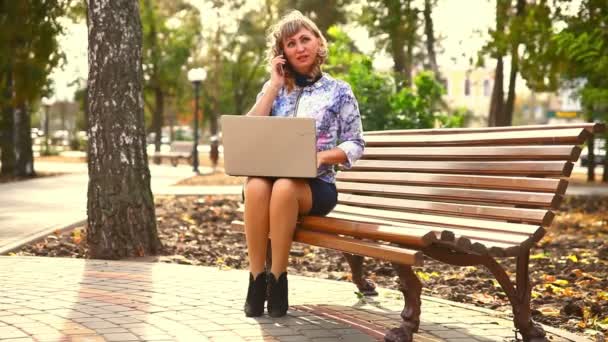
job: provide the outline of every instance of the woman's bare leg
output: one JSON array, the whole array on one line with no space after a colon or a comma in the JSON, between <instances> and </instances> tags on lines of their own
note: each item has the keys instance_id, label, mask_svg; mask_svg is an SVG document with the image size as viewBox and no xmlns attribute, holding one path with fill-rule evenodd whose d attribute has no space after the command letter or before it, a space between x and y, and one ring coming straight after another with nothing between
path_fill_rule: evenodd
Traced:
<instances>
[{"instance_id":1,"label":"woman's bare leg","mask_svg":"<svg viewBox=\"0 0 608 342\"><path fill-rule=\"evenodd\" d=\"M282 178L274 181L270 202L270 213L269 218L272 255L272 262L271 271L277 279L287 268L290 250L292 242L298 214L305 214L309 212L312 206L312 193L306 180Z\"/></svg>"},{"instance_id":2,"label":"woman's bare leg","mask_svg":"<svg viewBox=\"0 0 608 342\"><path fill-rule=\"evenodd\" d=\"M269 231L269 210L273 181L267 178L255 177L249 177L246 182L245 189L245 202L244 221L249 261L249 267L251 274L255 277L264 270Z\"/></svg>"}]
</instances>

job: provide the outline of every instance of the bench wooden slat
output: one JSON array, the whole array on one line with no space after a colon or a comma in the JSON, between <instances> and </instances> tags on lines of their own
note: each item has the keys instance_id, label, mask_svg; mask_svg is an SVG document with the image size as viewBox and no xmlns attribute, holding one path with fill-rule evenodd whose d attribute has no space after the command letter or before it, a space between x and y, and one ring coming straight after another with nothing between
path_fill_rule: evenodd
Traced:
<instances>
[{"instance_id":1,"label":"bench wooden slat","mask_svg":"<svg viewBox=\"0 0 608 342\"><path fill-rule=\"evenodd\" d=\"M357 171L404 171L433 172L454 174L463 173L474 175L529 175L558 177L562 176L569 177L574 165L570 162L558 161L519 161L503 162L499 161L491 162L481 162L473 161L469 162L449 161L406 161L384 160L358 160L350 170Z\"/></svg>"},{"instance_id":2,"label":"bench wooden slat","mask_svg":"<svg viewBox=\"0 0 608 342\"><path fill-rule=\"evenodd\" d=\"M443 134L432 135L426 134L411 135L407 134L399 135L365 135L366 146L372 147L393 146L391 147L440 146L452 146L515 145L525 144L529 145L536 144L536 145L581 144L585 142L591 135L587 130L579 128L563 128L565 129L544 130L508 131L494 132Z\"/></svg>"},{"instance_id":3,"label":"bench wooden slat","mask_svg":"<svg viewBox=\"0 0 608 342\"><path fill-rule=\"evenodd\" d=\"M488 203L511 204L552 208L556 208L561 202L562 196L553 194L529 192L506 191L502 190L483 190L456 188L409 186L366 183L344 182L339 181L335 183L339 191L345 193L370 194L376 194L390 196L399 196L402 198L415 198L437 200L474 201Z\"/></svg>"},{"instance_id":4,"label":"bench wooden slat","mask_svg":"<svg viewBox=\"0 0 608 342\"><path fill-rule=\"evenodd\" d=\"M339 227L346 224L355 223L364 226L369 223L376 222L384 226L393 230L401 230L398 235L403 235L413 233L414 235L423 236L422 244L416 236L413 241L402 236L397 239L400 241L393 241L394 234L383 236L383 239L374 239L400 243L411 248L423 248L429 245L424 240L428 240L462 252L472 252L480 254L487 254L500 257L512 255L516 255L519 248L523 244L529 243L534 237L527 237L523 235L516 236L515 234L511 234L506 236L515 236L511 241L504 238L493 240L486 235L486 240L476 237L469 237L463 234L459 231L454 232L449 230L442 231L440 227L418 226L409 226L405 227L403 222L380 220L362 216L348 215L333 213L329 217L319 218L318 224L298 224L298 231L318 231L322 233L341 234L362 238L366 238L374 240L370 235L361 234L362 230L354 230L346 231L334 228L335 224L330 224L331 220L335 220ZM232 224L233 229L244 230L244 226L242 221L233 221ZM543 234L545 230L541 230L537 234ZM353 222L348 220L353 218L357 220ZM296 239L293 241L304 242ZM314 220L316 217L310 217Z\"/></svg>"},{"instance_id":5,"label":"bench wooden slat","mask_svg":"<svg viewBox=\"0 0 608 342\"><path fill-rule=\"evenodd\" d=\"M344 220L330 217L308 216L303 216L298 227L328 233L347 235L354 237L365 238L375 240L380 240L397 243L409 246L422 247L427 246L434 241L436 241L436 235L427 227L404 224L400 224L398 228L395 225L375 224Z\"/></svg>"},{"instance_id":6,"label":"bench wooden slat","mask_svg":"<svg viewBox=\"0 0 608 342\"><path fill-rule=\"evenodd\" d=\"M371 208L366 208L339 204L324 218L333 218L342 220L360 222L392 226L402 226L409 223L419 226L440 226L449 231L450 227L478 230L483 230L519 234L533 236L544 230L540 225L534 225L522 223L514 223L473 218L468 218L415 213ZM244 211L242 206L237 209L238 216L241 221ZM308 216L305 216L300 219L308 220Z\"/></svg>"},{"instance_id":7,"label":"bench wooden slat","mask_svg":"<svg viewBox=\"0 0 608 342\"><path fill-rule=\"evenodd\" d=\"M461 128L439 129L416 129L398 130L368 131L364 133L367 135L408 135L431 134L446 134L465 133L496 132L519 131L537 130L541 129L546 130L570 128L581 128L593 133L600 133L605 131L605 124L601 123L580 123L576 124L563 124L541 125L504 126L498 127Z\"/></svg>"},{"instance_id":8,"label":"bench wooden slat","mask_svg":"<svg viewBox=\"0 0 608 342\"><path fill-rule=\"evenodd\" d=\"M541 229L534 235L518 233L500 232L489 230L465 228L454 228L446 229L446 227L426 225L416 225L394 222L393 225L378 225L366 223L359 223L355 220L351 221L334 217L312 217L311 221L307 219L301 221L299 227L326 233L331 233L347 235L354 237L388 241L389 242L401 243L409 246L424 247L434 240L453 241L459 237L463 237L476 239L488 242L495 242L519 245L531 239L537 240L541 238L544 233ZM428 237L426 241L420 241L422 236ZM406 238L410 235L412 239ZM411 241L414 237L415 241ZM534 236L537 234L541 236ZM435 235L431 234L432 231Z\"/></svg>"},{"instance_id":9,"label":"bench wooden slat","mask_svg":"<svg viewBox=\"0 0 608 342\"><path fill-rule=\"evenodd\" d=\"M371 196L364 196L338 193L338 203L343 204L348 204L356 206L381 208L417 212L439 213L448 214L459 216L496 219L521 222L538 223L545 226L550 224L554 215L550 210L530 209L476 205L441 202L435 202Z\"/></svg>"},{"instance_id":10,"label":"bench wooden slat","mask_svg":"<svg viewBox=\"0 0 608 342\"><path fill-rule=\"evenodd\" d=\"M327 216L347 220L390 225L399 225L404 223L408 223L444 227L445 231L451 228L457 228L472 229L528 235L533 235L538 233L538 231L544 229L539 225L534 225L477 219L448 216L398 212L380 209L363 208L344 205L339 205Z\"/></svg>"},{"instance_id":11,"label":"bench wooden slat","mask_svg":"<svg viewBox=\"0 0 608 342\"><path fill-rule=\"evenodd\" d=\"M352 238L349 238L298 228L295 232L293 241L336 250L353 254L371 257L389 261L401 264L420 266L423 264L422 252L389 245L364 241ZM241 221L232 221L232 229L244 230L244 223Z\"/></svg>"},{"instance_id":12,"label":"bench wooden slat","mask_svg":"<svg viewBox=\"0 0 608 342\"><path fill-rule=\"evenodd\" d=\"M443 186L465 187L487 189L501 189L525 191L547 192L551 192L559 194L564 194L568 184L568 180L558 179L551 179L520 177L496 176L470 175L426 173L400 172L377 172L371 171L367 172L357 171L340 171L335 178L339 181L357 181L389 184Z\"/></svg>"},{"instance_id":13,"label":"bench wooden slat","mask_svg":"<svg viewBox=\"0 0 608 342\"><path fill-rule=\"evenodd\" d=\"M423 264L423 256L422 252L399 247L368 242L355 239L342 237L334 235L315 232L303 229L297 229L294 235L294 241L305 243L312 245L336 250L353 254L372 257L401 264L420 266Z\"/></svg>"},{"instance_id":14,"label":"bench wooden slat","mask_svg":"<svg viewBox=\"0 0 608 342\"><path fill-rule=\"evenodd\" d=\"M491 147L487 146L466 148L449 146L443 147L369 147L365 149L362 159L387 159L410 160L450 160L454 161L463 160L564 160L575 162L579 157L582 149L577 146L565 146L557 145L555 146L505 146Z\"/></svg>"}]
</instances>

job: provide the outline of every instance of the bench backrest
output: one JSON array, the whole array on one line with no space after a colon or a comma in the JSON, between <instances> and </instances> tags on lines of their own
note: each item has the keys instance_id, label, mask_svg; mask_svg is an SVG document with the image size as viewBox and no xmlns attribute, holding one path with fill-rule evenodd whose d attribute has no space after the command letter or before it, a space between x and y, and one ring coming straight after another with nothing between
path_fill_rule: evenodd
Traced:
<instances>
[{"instance_id":1,"label":"bench backrest","mask_svg":"<svg viewBox=\"0 0 608 342\"><path fill-rule=\"evenodd\" d=\"M593 133L605 129L599 123L555 126L527 126L472 129L440 129L370 132L365 133L366 147L363 157L350 169L338 172L336 185L339 191L339 203L331 216L348 219L353 215L367 217L366 221L378 223L403 222L433 226L450 227L451 234L444 233L443 239L452 243L456 237L464 249L475 247L480 253L491 249L493 254L499 256L515 255L521 247L529 247L543 236L554 217L552 209L558 209L567 187L567 180L581 151L580 147Z\"/></svg>"}]
</instances>

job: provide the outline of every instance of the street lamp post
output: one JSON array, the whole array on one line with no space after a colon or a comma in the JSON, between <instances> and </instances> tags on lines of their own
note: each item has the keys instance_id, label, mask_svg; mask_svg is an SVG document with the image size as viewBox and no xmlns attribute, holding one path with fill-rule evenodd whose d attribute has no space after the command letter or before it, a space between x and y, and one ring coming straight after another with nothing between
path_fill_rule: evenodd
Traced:
<instances>
[{"instance_id":1,"label":"street lamp post","mask_svg":"<svg viewBox=\"0 0 608 342\"><path fill-rule=\"evenodd\" d=\"M41 102L45 109L44 129L45 139L45 149L44 153L45 155L49 155L50 154L49 145L49 115L50 107L52 106L53 102L50 98L43 97L41 101Z\"/></svg>"},{"instance_id":2,"label":"street lamp post","mask_svg":"<svg viewBox=\"0 0 608 342\"><path fill-rule=\"evenodd\" d=\"M189 70L188 75L188 80L193 83L195 98L194 121L194 140L193 144L192 157L193 171L198 174L199 173L198 166L199 168L198 147L198 116L199 110L198 103L200 87L202 82L206 77L206 71L201 68L197 68Z\"/></svg>"}]
</instances>

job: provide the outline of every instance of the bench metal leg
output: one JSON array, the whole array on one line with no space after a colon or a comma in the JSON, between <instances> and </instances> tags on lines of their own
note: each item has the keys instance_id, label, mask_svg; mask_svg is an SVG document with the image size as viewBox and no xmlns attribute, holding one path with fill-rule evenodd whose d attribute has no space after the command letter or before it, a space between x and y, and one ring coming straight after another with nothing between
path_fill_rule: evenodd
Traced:
<instances>
[{"instance_id":1,"label":"bench metal leg","mask_svg":"<svg viewBox=\"0 0 608 342\"><path fill-rule=\"evenodd\" d=\"M418 331L420 323L421 305L421 298L422 284L414 272L411 266L397 264L393 263L393 266L399 277L400 281L400 289L404 296L405 300L405 305L401 315L403 321L400 327L391 329L385 336L385 341L396 342L408 342L413 341L413 334Z\"/></svg>"},{"instance_id":2,"label":"bench metal leg","mask_svg":"<svg viewBox=\"0 0 608 342\"><path fill-rule=\"evenodd\" d=\"M531 342L547 341L545 332L540 325L532 321L531 316L530 302L531 298L531 287L528 268L529 262L529 248L522 248L523 251L517 256L516 281L516 285L512 282L502 266L496 262L495 258L485 255L479 255L477 256L455 252L448 252L440 248L429 247L425 249L425 254L440 261L451 264L460 266L483 265L487 267L492 273L501 286L508 298L513 308L514 322L515 327L522 336L524 341Z\"/></svg>"},{"instance_id":3,"label":"bench metal leg","mask_svg":"<svg viewBox=\"0 0 608 342\"><path fill-rule=\"evenodd\" d=\"M374 296L378 295L376 289L376 285L371 280L364 278L363 271L363 263L364 257L347 253L343 253L343 254L349 265L351 269L352 279L353 282L361 293L366 296Z\"/></svg>"},{"instance_id":4,"label":"bench metal leg","mask_svg":"<svg viewBox=\"0 0 608 342\"><path fill-rule=\"evenodd\" d=\"M531 310L530 306L531 298L531 285L529 277L529 250L527 249L517 256L516 279L515 287L502 267L492 258L488 258L485 264L497 279L510 301L513 309L514 321L515 327L522 336L524 341L529 342L533 342L548 341L545 332L542 327L531 319Z\"/></svg>"},{"instance_id":5,"label":"bench metal leg","mask_svg":"<svg viewBox=\"0 0 608 342\"><path fill-rule=\"evenodd\" d=\"M531 309L530 305L531 299L531 290L532 288L529 276L529 249L517 256L516 283L516 293L519 304L519 310L514 305L514 319L516 328L520 331L525 341L547 341L545 332L540 324L534 322L531 317Z\"/></svg>"}]
</instances>

